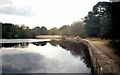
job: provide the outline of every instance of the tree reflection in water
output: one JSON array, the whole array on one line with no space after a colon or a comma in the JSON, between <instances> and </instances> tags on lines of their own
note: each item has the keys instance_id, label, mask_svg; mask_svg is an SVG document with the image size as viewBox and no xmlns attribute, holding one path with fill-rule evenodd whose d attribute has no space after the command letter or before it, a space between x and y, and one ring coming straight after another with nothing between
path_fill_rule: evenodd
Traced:
<instances>
[{"instance_id":1,"label":"tree reflection in water","mask_svg":"<svg viewBox=\"0 0 120 75\"><path fill-rule=\"evenodd\" d=\"M42 41L44 42L33 42L32 44L36 45L37 46L45 46L47 43L47 41Z\"/></svg>"},{"instance_id":2,"label":"tree reflection in water","mask_svg":"<svg viewBox=\"0 0 120 75\"><path fill-rule=\"evenodd\" d=\"M53 41L49 41L49 43L53 46L57 46L58 45L57 41L51 40Z\"/></svg>"},{"instance_id":3,"label":"tree reflection in water","mask_svg":"<svg viewBox=\"0 0 120 75\"><path fill-rule=\"evenodd\" d=\"M90 59L89 51L88 48L83 43L75 43L75 42L70 42L70 41L52 41L52 43L49 43L54 46L57 46L57 44L61 47L66 50L65 50L70 51L71 54L74 56L81 59L80 60L83 60L84 63L87 65L87 67L91 68L91 60ZM55 44L55 43L57 43ZM54 42L54 43L53 43Z\"/></svg>"},{"instance_id":4,"label":"tree reflection in water","mask_svg":"<svg viewBox=\"0 0 120 75\"><path fill-rule=\"evenodd\" d=\"M2 47L8 48L8 47L12 48L10 47L17 48L27 48L29 44L28 42L26 43L2 43ZM31 43L37 46L44 46L48 43L45 41L41 42L33 42Z\"/></svg>"},{"instance_id":5,"label":"tree reflection in water","mask_svg":"<svg viewBox=\"0 0 120 75\"><path fill-rule=\"evenodd\" d=\"M5 48L9 47L12 48L10 47L16 48L20 47L18 48L24 48L28 47L29 43L2 43L2 47L6 47Z\"/></svg>"}]
</instances>

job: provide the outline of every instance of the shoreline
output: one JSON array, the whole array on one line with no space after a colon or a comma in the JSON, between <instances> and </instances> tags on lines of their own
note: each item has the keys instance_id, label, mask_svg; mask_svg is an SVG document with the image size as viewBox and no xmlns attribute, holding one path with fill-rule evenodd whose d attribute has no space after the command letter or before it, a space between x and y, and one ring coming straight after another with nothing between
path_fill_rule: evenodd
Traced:
<instances>
[{"instance_id":1,"label":"shoreline","mask_svg":"<svg viewBox=\"0 0 120 75\"><path fill-rule=\"evenodd\" d=\"M118 58L116 58L116 61L115 58L109 58L111 57L110 56L112 57L113 53L111 52L111 55L109 56L108 54L104 52L105 49L107 53L108 52L112 51L112 50L108 48L108 49L107 51L107 47L108 46L104 45L98 43L100 41L96 41L97 43L96 43L93 41L87 39L83 39L79 37L66 37L62 40L70 41L78 43L82 42L84 44L88 47L89 53L91 57L91 61L93 62L91 62L94 69L93 68L94 71L93 72L98 75L105 74L103 73L108 73L118 75L120 74L120 68L119 59L119 55ZM115 56L117 57L117 55Z\"/></svg>"}]
</instances>

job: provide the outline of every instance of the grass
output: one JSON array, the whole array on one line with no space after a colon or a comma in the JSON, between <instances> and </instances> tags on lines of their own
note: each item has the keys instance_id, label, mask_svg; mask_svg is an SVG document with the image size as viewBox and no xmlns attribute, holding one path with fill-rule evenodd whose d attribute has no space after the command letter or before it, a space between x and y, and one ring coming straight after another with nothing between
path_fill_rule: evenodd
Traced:
<instances>
[{"instance_id":1,"label":"grass","mask_svg":"<svg viewBox=\"0 0 120 75\"><path fill-rule=\"evenodd\" d=\"M112 44L110 40L102 40L101 38L90 37L86 38L86 39L96 43L103 44L107 47L115 51L116 54L120 55L120 42L113 43Z\"/></svg>"},{"instance_id":2,"label":"grass","mask_svg":"<svg viewBox=\"0 0 120 75\"><path fill-rule=\"evenodd\" d=\"M100 41L107 42L107 40L103 40L100 38L92 37L88 37L85 39L92 41Z\"/></svg>"},{"instance_id":3,"label":"grass","mask_svg":"<svg viewBox=\"0 0 120 75\"><path fill-rule=\"evenodd\" d=\"M114 43L110 42L108 45L108 46L114 49L115 49L117 54L120 55L120 41Z\"/></svg>"}]
</instances>

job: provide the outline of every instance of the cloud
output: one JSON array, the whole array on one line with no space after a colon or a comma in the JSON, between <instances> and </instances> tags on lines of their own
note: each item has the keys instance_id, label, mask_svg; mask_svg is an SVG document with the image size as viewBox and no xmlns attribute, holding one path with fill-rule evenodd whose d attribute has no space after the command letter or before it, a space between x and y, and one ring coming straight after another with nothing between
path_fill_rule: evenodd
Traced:
<instances>
[{"instance_id":1,"label":"cloud","mask_svg":"<svg viewBox=\"0 0 120 75\"><path fill-rule=\"evenodd\" d=\"M112 2L119 2L120 0L109 0Z\"/></svg>"},{"instance_id":2,"label":"cloud","mask_svg":"<svg viewBox=\"0 0 120 75\"><path fill-rule=\"evenodd\" d=\"M14 1L12 0L0 0L0 3L10 3L10 4Z\"/></svg>"},{"instance_id":3,"label":"cloud","mask_svg":"<svg viewBox=\"0 0 120 75\"><path fill-rule=\"evenodd\" d=\"M29 72L35 70L40 69L40 72L44 70L45 70L46 66L45 68L45 65L39 65L44 63L43 58L44 60L44 56L36 53L35 54L33 53L20 53L22 54L18 53L20 54L14 54L2 55L2 72L5 73L9 73L7 72L14 73L16 72L17 73Z\"/></svg>"},{"instance_id":4,"label":"cloud","mask_svg":"<svg viewBox=\"0 0 120 75\"><path fill-rule=\"evenodd\" d=\"M0 6L1 4L0 9L0 14L14 15L21 16L32 16L33 14L31 7L29 4L30 3L24 2L20 1L22 2L19 1L18 3L18 0L17 1L15 0L0 0Z\"/></svg>"}]
</instances>

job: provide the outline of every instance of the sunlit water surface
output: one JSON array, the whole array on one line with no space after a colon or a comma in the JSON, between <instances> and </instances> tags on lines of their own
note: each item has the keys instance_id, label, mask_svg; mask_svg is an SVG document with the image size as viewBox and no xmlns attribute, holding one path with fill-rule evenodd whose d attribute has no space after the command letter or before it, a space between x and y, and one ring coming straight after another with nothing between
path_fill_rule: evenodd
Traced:
<instances>
[{"instance_id":1,"label":"sunlit water surface","mask_svg":"<svg viewBox=\"0 0 120 75\"><path fill-rule=\"evenodd\" d=\"M2 43L2 48L1 46L0 51L2 55L2 72L5 73L91 73L90 62L87 48L82 44L80 43L76 43L65 41L50 41L38 42L34 41L30 42L24 42L24 44L22 39L21 38L22 42L17 43L12 41L12 43Z\"/></svg>"}]
</instances>

